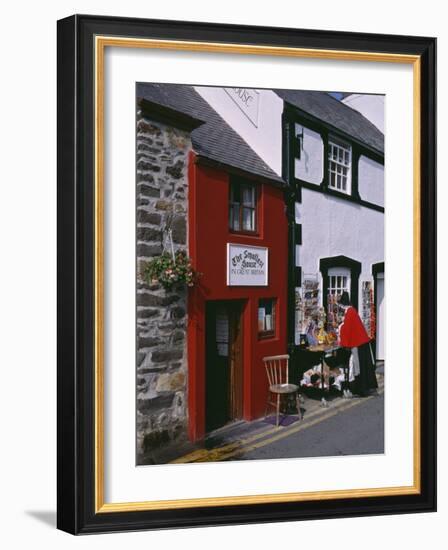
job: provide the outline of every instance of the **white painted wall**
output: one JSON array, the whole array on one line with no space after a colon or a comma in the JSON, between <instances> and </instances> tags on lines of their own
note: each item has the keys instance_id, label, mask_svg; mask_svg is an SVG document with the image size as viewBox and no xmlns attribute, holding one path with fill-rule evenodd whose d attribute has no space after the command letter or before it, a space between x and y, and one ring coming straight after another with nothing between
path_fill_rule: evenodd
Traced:
<instances>
[{"instance_id":1,"label":"white painted wall","mask_svg":"<svg viewBox=\"0 0 448 550\"><path fill-rule=\"evenodd\" d=\"M295 176L299 179L313 184L320 185L323 179L324 171L326 167L326 161L324 158L324 147L323 140L320 134L300 125L296 124L295 129L296 136L303 132L303 142L300 160L296 157L295 164ZM361 156L358 164L359 192L362 199L384 207L384 166L364 156Z\"/></svg>"},{"instance_id":2,"label":"white painted wall","mask_svg":"<svg viewBox=\"0 0 448 550\"><path fill-rule=\"evenodd\" d=\"M358 190L361 198L369 202L382 206L384 206L384 166L362 155L359 160L358 171Z\"/></svg>"},{"instance_id":3,"label":"white painted wall","mask_svg":"<svg viewBox=\"0 0 448 550\"><path fill-rule=\"evenodd\" d=\"M385 95L355 94L351 94L342 100L342 102L359 112L369 120L384 134L385 104Z\"/></svg>"},{"instance_id":4,"label":"white painted wall","mask_svg":"<svg viewBox=\"0 0 448 550\"><path fill-rule=\"evenodd\" d=\"M298 247L298 262L301 266L304 274L320 274L319 267L320 258L343 255L361 262L361 271L359 281L366 280L372 281L372 264L384 261L384 214L357 204L307 189L302 189L302 203L296 205L296 222L302 224L302 245ZM361 303L361 283L357 302Z\"/></svg>"},{"instance_id":5,"label":"white painted wall","mask_svg":"<svg viewBox=\"0 0 448 550\"><path fill-rule=\"evenodd\" d=\"M248 116L244 112L244 107L240 102L236 102L222 87L203 87L195 86L196 90L216 111L250 146L277 174L281 176L282 168L282 122L283 100L270 90L258 90L258 116L254 124L254 111Z\"/></svg>"},{"instance_id":6,"label":"white painted wall","mask_svg":"<svg viewBox=\"0 0 448 550\"><path fill-rule=\"evenodd\" d=\"M324 145L320 134L300 125L295 124L295 132L296 136L303 132L303 142L300 160L296 157L295 164L295 174L296 178L315 184L320 185L323 179L324 159Z\"/></svg>"}]
</instances>

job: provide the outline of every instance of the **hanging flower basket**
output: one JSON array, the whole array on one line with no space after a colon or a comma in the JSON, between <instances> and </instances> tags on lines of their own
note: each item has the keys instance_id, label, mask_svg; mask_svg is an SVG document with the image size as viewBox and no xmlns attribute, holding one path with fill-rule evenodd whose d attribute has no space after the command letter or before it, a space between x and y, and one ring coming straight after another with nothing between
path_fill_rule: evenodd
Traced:
<instances>
[{"instance_id":1,"label":"hanging flower basket","mask_svg":"<svg viewBox=\"0 0 448 550\"><path fill-rule=\"evenodd\" d=\"M191 261L184 251L180 250L175 253L163 252L161 256L155 258L146 263L143 269L142 275L144 280L149 284L160 284L166 290L171 290L174 286L185 285L191 288L197 282L199 275L192 267Z\"/></svg>"}]
</instances>

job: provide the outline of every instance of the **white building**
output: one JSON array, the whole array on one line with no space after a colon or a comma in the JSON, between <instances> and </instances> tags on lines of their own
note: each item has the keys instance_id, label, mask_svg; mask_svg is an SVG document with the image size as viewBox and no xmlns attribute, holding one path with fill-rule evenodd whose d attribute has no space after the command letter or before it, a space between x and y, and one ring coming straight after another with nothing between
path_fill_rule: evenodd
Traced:
<instances>
[{"instance_id":1,"label":"white building","mask_svg":"<svg viewBox=\"0 0 448 550\"><path fill-rule=\"evenodd\" d=\"M290 341L297 343L311 315L315 315L317 306L324 306L330 321L331 296L346 289L371 334L377 341L377 359L383 359L384 341L384 142L384 97L350 94L341 102L324 92L276 90L258 90L239 88L196 87L196 90L274 171L288 182L290 191L287 202L291 211L291 261L290 272L291 302L297 302L297 311L290 313L291 334Z\"/></svg>"}]
</instances>

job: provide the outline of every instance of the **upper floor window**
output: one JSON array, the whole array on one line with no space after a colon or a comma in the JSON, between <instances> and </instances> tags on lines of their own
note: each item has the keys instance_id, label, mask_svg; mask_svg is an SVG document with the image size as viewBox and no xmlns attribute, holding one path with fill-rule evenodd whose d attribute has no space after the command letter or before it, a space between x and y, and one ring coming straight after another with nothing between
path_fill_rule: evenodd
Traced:
<instances>
[{"instance_id":1,"label":"upper floor window","mask_svg":"<svg viewBox=\"0 0 448 550\"><path fill-rule=\"evenodd\" d=\"M243 232L257 232L257 186L254 184L234 181L230 183L229 212L229 226L232 231Z\"/></svg>"},{"instance_id":2,"label":"upper floor window","mask_svg":"<svg viewBox=\"0 0 448 550\"><path fill-rule=\"evenodd\" d=\"M336 190L347 194L351 194L351 166L352 158L351 147L350 145L332 137L330 137L328 147L328 173L329 171L328 186L331 189Z\"/></svg>"}]
</instances>

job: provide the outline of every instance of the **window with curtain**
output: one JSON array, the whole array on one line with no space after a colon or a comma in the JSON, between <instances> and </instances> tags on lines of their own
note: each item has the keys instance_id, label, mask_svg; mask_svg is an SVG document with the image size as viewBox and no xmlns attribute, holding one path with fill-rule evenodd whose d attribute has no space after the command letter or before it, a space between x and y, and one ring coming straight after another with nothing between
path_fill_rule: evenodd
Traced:
<instances>
[{"instance_id":1,"label":"window with curtain","mask_svg":"<svg viewBox=\"0 0 448 550\"><path fill-rule=\"evenodd\" d=\"M257 232L257 214L256 210L257 204L257 185L249 183L231 182L230 189L229 220L229 226L232 231L243 232Z\"/></svg>"},{"instance_id":2,"label":"window with curtain","mask_svg":"<svg viewBox=\"0 0 448 550\"><path fill-rule=\"evenodd\" d=\"M259 337L271 337L275 335L276 319L276 299L260 299L258 307L258 329Z\"/></svg>"}]
</instances>

